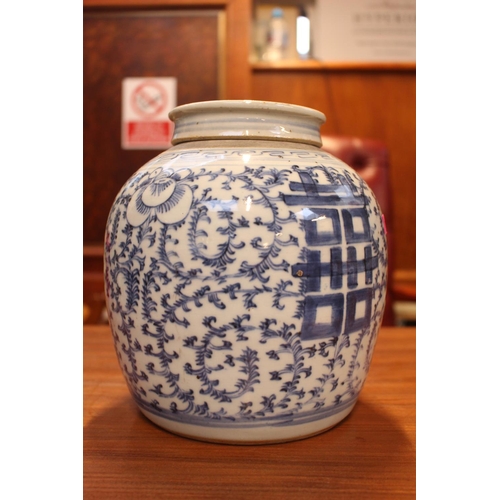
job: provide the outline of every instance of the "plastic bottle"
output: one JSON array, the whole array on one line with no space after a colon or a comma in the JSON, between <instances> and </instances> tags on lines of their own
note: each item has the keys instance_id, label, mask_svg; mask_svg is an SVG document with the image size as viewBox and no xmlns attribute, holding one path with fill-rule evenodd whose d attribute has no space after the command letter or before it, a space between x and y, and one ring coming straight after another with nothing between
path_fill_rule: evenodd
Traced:
<instances>
[{"instance_id":1,"label":"plastic bottle","mask_svg":"<svg viewBox=\"0 0 500 500\"><path fill-rule=\"evenodd\" d=\"M274 61L285 59L288 46L288 27L283 15L283 10L280 8L273 8L267 34L267 47L263 56L263 60Z\"/></svg>"}]
</instances>

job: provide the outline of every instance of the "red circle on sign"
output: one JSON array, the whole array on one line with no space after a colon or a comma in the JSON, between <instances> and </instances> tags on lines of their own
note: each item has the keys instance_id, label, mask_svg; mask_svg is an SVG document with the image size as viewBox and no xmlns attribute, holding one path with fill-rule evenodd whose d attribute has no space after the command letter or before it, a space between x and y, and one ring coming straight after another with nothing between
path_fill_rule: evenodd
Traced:
<instances>
[{"instance_id":1,"label":"red circle on sign","mask_svg":"<svg viewBox=\"0 0 500 500\"><path fill-rule=\"evenodd\" d=\"M132 93L131 98L131 106L136 113L143 117L152 119L159 115L165 108L167 104L167 96L163 87L153 80L148 80L139 85Z\"/></svg>"}]
</instances>

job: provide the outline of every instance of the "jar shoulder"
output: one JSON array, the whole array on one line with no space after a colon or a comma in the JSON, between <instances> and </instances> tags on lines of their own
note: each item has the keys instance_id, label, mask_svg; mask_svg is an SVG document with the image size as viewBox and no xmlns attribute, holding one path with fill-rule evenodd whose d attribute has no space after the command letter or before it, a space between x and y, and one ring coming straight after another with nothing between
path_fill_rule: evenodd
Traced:
<instances>
[{"instance_id":1,"label":"jar shoulder","mask_svg":"<svg viewBox=\"0 0 500 500\"><path fill-rule=\"evenodd\" d=\"M175 145L164 152L177 152L195 150L209 150L225 148L234 149L255 149L255 148L267 150L274 149L297 149L309 151L324 152L321 148L313 145L292 141L270 140L255 140L251 139L245 140L230 139L226 140L211 140L189 141Z\"/></svg>"}]
</instances>

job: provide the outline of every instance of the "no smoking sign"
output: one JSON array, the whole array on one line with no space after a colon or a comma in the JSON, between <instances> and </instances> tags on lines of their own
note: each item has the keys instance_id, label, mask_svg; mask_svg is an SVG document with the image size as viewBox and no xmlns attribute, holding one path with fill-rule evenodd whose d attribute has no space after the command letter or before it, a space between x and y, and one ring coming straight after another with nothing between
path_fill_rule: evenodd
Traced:
<instances>
[{"instance_id":1,"label":"no smoking sign","mask_svg":"<svg viewBox=\"0 0 500 500\"><path fill-rule=\"evenodd\" d=\"M127 149L164 149L171 146L171 138L173 130L173 125L167 115L176 105L177 79L170 77L162 78L125 78L122 83L122 148Z\"/></svg>"}]
</instances>

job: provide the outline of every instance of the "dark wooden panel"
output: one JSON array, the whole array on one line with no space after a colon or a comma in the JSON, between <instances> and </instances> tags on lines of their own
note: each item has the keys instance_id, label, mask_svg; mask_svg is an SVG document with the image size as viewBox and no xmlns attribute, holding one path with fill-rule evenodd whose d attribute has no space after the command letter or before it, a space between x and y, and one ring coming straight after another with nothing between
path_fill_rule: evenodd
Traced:
<instances>
[{"instance_id":1,"label":"dark wooden panel","mask_svg":"<svg viewBox=\"0 0 500 500\"><path fill-rule=\"evenodd\" d=\"M84 86L83 90L84 142L84 169L83 173L84 209L83 239L87 243L100 243L103 238L107 215L115 196L125 182L136 170L160 151L156 150L121 150L121 84L124 77L176 77L178 88L177 104L214 99L219 98L219 17L217 11L137 12L126 12L87 12L84 16Z\"/></svg>"}]
</instances>

